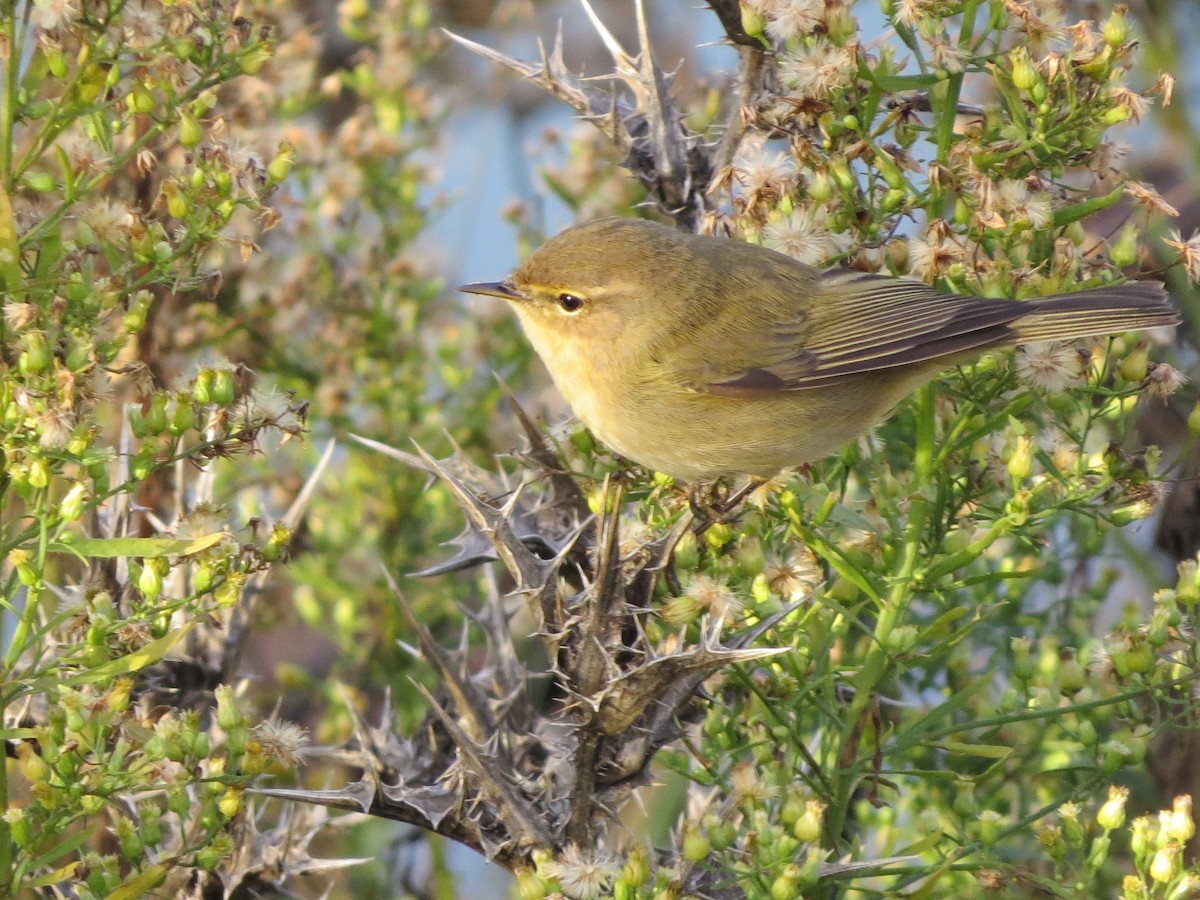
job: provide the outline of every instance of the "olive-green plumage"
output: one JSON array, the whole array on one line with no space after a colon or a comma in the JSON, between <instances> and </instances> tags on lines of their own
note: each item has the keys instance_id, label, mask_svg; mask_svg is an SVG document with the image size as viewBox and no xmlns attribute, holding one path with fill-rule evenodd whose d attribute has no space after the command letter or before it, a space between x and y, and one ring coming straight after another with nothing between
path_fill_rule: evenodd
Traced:
<instances>
[{"instance_id":1,"label":"olive-green plumage","mask_svg":"<svg viewBox=\"0 0 1200 900\"><path fill-rule=\"evenodd\" d=\"M466 285L461 290L502 297L513 306L532 344L575 413L601 440L637 462L688 481L732 474L765 475L828 455L878 422L905 396L944 369L993 348L1028 342L1094 336L1178 323L1159 283L1137 282L1026 301L1003 300L948 294L916 281L836 269L822 272L776 252L735 240L692 235L642 220L610 218L571 227L545 243L505 282Z\"/></svg>"}]
</instances>

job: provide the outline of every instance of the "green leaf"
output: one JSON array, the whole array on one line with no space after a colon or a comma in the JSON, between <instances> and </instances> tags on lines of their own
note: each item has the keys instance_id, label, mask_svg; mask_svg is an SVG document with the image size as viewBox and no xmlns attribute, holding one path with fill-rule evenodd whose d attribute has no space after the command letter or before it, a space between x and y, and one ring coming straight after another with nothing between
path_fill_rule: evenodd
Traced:
<instances>
[{"instance_id":1,"label":"green leaf","mask_svg":"<svg viewBox=\"0 0 1200 900\"><path fill-rule=\"evenodd\" d=\"M882 75L876 74L869 79L884 92L892 93L925 89L937 84L939 79L933 74L893 75Z\"/></svg>"},{"instance_id":2,"label":"green leaf","mask_svg":"<svg viewBox=\"0 0 1200 900\"><path fill-rule=\"evenodd\" d=\"M168 873L167 867L161 864L153 864L138 873L127 878L125 882L107 895L105 900L136 900L146 895L146 892L162 884L165 880Z\"/></svg>"},{"instance_id":3,"label":"green leaf","mask_svg":"<svg viewBox=\"0 0 1200 900\"><path fill-rule=\"evenodd\" d=\"M146 538L129 537L105 539L95 538L71 538L67 536L60 542L52 542L47 546L51 552L70 553L91 558L139 557L148 558L171 557L184 557L199 553L217 544L228 536L228 532L221 531L193 539Z\"/></svg>"},{"instance_id":4,"label":"green leaf","mask_svg":"<svg viewBox=\"0 0 1200 900\"><path fill-rule=\"evenodd\" d=\"M23 882L22 886L26 888L39 888L52 886L74 878L76 870L80 864L80 860L75 860L43 876Z\"/></svg>"},{"instance_id":5,"label":"green leaf","mask_svg":"<svg viewBox=\"0 0 1200 900\"><path fill-rule=\"evenodd\" d=\"M162 659L191 629L195 623L189 623L181 627L127 655L96 667L65 678L56 680L56 683L75 686L110 680L119 676L138 671Z\"/></svg>"},{"instance_id":6,"label":"green leaf","mask_svg":"<svg viewBox=\"0 0 1200 900\"><path fill-rule=\"evenodd\" d=\"M1005 759L1014 752L1014 748L1010 746L968 743L953 741L939 741L934 744L938 748L961 754L992 759Z\"/></svg>"}]
</instances>

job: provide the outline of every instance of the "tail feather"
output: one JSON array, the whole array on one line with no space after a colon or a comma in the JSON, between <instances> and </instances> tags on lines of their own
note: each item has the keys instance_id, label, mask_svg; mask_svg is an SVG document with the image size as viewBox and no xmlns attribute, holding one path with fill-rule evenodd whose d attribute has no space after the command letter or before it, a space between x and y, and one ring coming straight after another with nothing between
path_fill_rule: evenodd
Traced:
<instances>
[{"instance_id":1,"label":"tail feather","mask_svg":"<svg viewBox=\"0 0 1200 900\"><path fill-rule=\"evenodd\" d=\"M1051 340L1067 340L1179 324L1179 313L1170 305L1164 287L1156 282L1135 282L1027 301L1030 311L1012 324L1015 344Z\"/></svg>"}]
</instances>

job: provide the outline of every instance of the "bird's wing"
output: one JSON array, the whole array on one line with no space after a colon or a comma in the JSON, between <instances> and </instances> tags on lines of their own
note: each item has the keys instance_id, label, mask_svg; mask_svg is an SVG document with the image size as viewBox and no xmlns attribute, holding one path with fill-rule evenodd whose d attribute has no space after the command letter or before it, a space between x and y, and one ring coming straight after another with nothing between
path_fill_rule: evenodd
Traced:
<instances>
[{"instance_id":1,"label":"bird's wing","mask_svg":"<svg viewBox=\"0 0 1200 900\"><path fill-rule=\"evenodd\" d=\"M820 387L847 376L904 366L1004 343L1014 338L1010 324L1029 311L1021 302L951 295L916 281L844 270L820 272L815 293L820 297L804 308L778 313L775 320L715 343L725 351L720 361L704 363L688 373L678 373L691 388L720 397L749 397Z\"/></svg>"}]
</instances>

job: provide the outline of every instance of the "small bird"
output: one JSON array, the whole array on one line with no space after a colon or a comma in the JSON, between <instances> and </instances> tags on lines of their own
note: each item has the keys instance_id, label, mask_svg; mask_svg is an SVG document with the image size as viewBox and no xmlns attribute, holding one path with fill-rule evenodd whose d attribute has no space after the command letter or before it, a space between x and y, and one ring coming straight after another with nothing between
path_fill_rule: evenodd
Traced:
<instances>
[{"instance_id":1,"label":"small bird","mask_svg":"<svg viewBox=\"0 0 1200 900\"><path fill-rule=\"evenodd\" d=\"M606 217L569 228L543 244L504 282L465 284L460 291L504 298L514 309L526 334L575 414L606 444L636 462L688 482L744 474L766 476L829 455L879 422L900 400L947 368L972 359L986 350L1028 342L1075 339L1179 323L1160 283L1135 282L1022 301L950 294L913 280L843 269L818 270L772 250L731 239L694 235L644 220Z\"/></svg>"}]
</instances>

